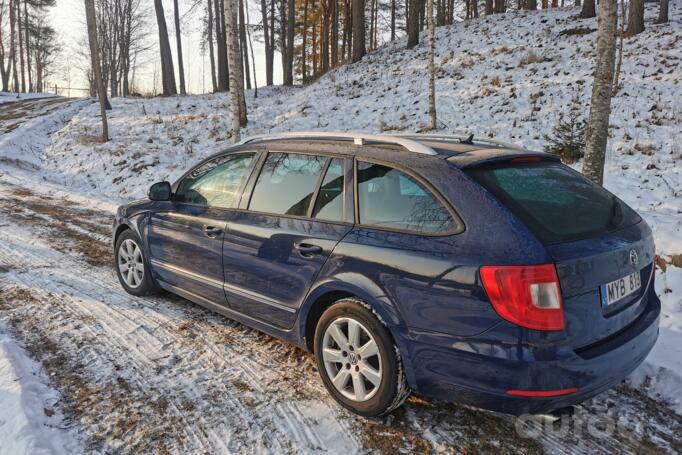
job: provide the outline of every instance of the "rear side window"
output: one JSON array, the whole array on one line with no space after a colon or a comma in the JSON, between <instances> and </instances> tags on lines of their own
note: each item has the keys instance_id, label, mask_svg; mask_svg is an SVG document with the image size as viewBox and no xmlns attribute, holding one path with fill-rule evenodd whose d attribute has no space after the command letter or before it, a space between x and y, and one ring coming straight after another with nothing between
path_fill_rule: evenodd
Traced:
<instances>
[{"instance_id":1,"label":"rear side window","mask_svg":"<svg viewBox=\"0 0 682 455\"><path fill-rule=\"evenodd\" d=\"M360 223L386 228L427 233L442 233L452 231L456 226L450 213L434 195L415 179L396 169L373 163L358 162L358 199Z\"/></svg>"},{"instance_id":2,"label":"rear side window","mask_svg":"<svg viewBox=\"0 0 682 455\"><path fill-rule=\"evenodd\" d=\"M339 221L343 220L343 207L344 171L343 160L336 158L331 160L318 194L313 212L313 218L334 221Z\"/></svg>"},{"instance_id":3,"label":"rear side window","mask_svg":"<svg viewBox=\"0 0 682 455\"><path fill-rule=\"evenodd\" d=\"M511 165L467 170L468 174L506 205L546 243L558 243L585 238L605 232L611 231L634 224L640 220L638 214L615 196L603 188L594 184L577 172L559 163L538 163L518 166Z\"/></svg>"},{"instance_id":4,"label":"rear side window","mask_svg":"<svg viewBox=\"0 0 682 455\"><path fill-rule=\"evenodd\" d=\"M254 153L242 153L231 155L222 156L203 164L192 171L181 181L174 195L174 201L223 208L231 208L235 202L235 198L244 180L248 176Z\"/></svg>"},{"instance_id":5,"label":"rear side window","mask_svg":"<svg viewBox=\"0 0 682 455\"><path fill-rule=\"evenodd\" d=\"M327 159L326 157L298 154L277 152L268 154L253 191L248 210L277 214L299 216L307 216L310 204Z\"/></svg>"}]
</instances>

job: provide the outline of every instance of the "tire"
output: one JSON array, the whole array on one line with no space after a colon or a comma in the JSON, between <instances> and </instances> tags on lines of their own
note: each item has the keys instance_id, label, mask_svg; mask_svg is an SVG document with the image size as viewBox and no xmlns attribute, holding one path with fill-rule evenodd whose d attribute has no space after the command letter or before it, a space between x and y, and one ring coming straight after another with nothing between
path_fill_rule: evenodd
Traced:
<instances>
[{"instance_id":1,"label":"tire","mask_svg":"<svg viewBox=\"0 0 682 455\"><path fill-rule=\"evenodd\" d=\"M151 272L142 247L142 243L139 237L131 230L126 230L119 235L116 243L114 253L114 264L119 281L124 289L129 293L136 296L143 296L151 294L157 291L158 289L151 276ZM128 258L132 256L128 252L132 252L133 261L131 262Z\"/></svg>"},{"instance_id":2,"label":"tire","mask_svg":"<svg viewBox=\"0 0 682 455\"><path fill-rule=\"evenodd\" d=\"M388 330L370 310L368 304L358 299L348 298L339 300L323 313L316 327L314 343L314 351L319 371L326 388L335 400L344 407L357 414L368 417L381 415L390 412L401 405L410 393L405 377L400 354ZM351 330L357 335L349 336Z\"/></svg>"}]
</instances>

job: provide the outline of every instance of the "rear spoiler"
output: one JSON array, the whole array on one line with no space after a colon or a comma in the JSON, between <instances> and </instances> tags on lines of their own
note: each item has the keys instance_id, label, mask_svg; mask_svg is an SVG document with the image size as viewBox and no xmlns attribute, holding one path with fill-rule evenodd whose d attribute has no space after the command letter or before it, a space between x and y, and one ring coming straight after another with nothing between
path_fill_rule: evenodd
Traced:
<instances>
[{"instance_id":1,"label":"rear spoiler","mask_svg":"<svg viewBox=\"0 0 682 455\"><path fill-rule=\"evenodd\" d=\"M560 162L559 156L543 152L503 149L484 149L474 151L455 154L447 159L460 168L463 169L488 166L504 163L515 164L523 164L542 161L549 162Z\"/></svg>"}]
</instances>

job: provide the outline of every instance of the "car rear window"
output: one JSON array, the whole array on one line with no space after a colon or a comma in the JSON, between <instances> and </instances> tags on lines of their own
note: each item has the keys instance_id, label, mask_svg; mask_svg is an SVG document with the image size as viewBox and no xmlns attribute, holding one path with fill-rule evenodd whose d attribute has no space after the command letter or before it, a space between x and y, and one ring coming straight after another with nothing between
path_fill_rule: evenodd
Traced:
<instances>
[{"instance_id":1,"label":"car rear window","mask_svg":"<svg viewBox=\"0 0 682 455\"><path fill-rule=\"evenodd\" d=\"M641 219L636 212L607 190L593 183L574 170L560 163L543 162L523 165L504 165L470 169L466 172L507 206L545 243L559 243L586 238L622 228L634 224Z\"/></svg>"}]
</instances>

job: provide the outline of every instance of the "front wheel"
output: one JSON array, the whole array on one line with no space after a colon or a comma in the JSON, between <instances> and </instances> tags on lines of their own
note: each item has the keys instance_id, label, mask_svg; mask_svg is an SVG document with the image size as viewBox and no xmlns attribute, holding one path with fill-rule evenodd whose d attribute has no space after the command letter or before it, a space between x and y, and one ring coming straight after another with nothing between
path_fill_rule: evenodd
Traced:
<instances>
[{"instance_id":1,"label":"front wheel","mask_svg":"<svg viewBox=\"0 0 682 455\"><path fill-rule=\"evenodd\" d=\"M409 394L400 355L386 327L365 307L365 303L356 299L342 299L326 310L321 317L316 329L314 350L321 377L328 391L340 404L355 413L365 416L377 416L391 411L401 405Z\"/></svg>"},{"instance_id":2,"label":"front wheel","mask_svg":"<svg viewBox=\"0 0 682 455\"><path fill-rule=\"evenodd\" d=\"M115 251L115 262L117 274L120 282L123 287L128 293L138 296L148 295L157 289L155 283L153 282L149 268L146 262L139 237L132 230L125 230L119 237L116 242Z\"/></svg>"}]
</instances>

